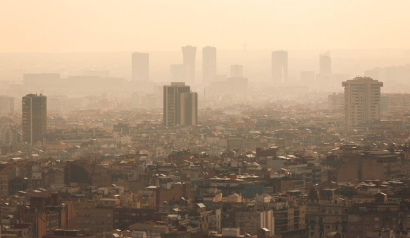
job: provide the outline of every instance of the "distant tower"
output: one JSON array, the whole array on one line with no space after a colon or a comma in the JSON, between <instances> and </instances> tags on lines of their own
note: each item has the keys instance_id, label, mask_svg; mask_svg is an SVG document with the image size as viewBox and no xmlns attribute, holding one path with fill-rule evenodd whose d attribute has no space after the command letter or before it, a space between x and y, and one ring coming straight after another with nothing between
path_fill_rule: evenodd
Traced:
<instances>
[{"instance_id":1,"label":"distant tower","mask_svg":"<svg viewBox=\"0 0 410 238\"><path fill-rule=\"evenodd\" d=\"M217 66L216 59L217 58L216 53L216 47L212 47L208 46L203 48L202 61L202 67L203 81L204 83L208 83L214 81L215 81L216 77Z\"/></svg>"},{"instance_id":2,"label":"distant tower","mask_svg":"<svg viewBox=\"0 0 410 238\"><path fill-rule=\"evenodd\" d=\"M163 99L163 122L165 126L184 125L197 125L198 105L198 98L197 93L190 92L190 86L185 85L185 83L181 82L172 82L170 86L164 86Z\"/></svg>"},{"instance_id":3,"label":"distant tower","mask_svg":"<svg viewBox=\"0 0 410 238\"><path fill-rule=\"evenodd\" d=\"M288 52L286 51L273 51L272 54L272 77L274 82L278 83L282 83L287 82L288 76Z\"/></svg>"},{"instance_id":4,"label":"distant tower","mask_svg":"<svg viewBox=\"0 0 410 238\"><path fill-rule=\"evenodd\" d=\"M368 123L380 120L380 111L381 87L383 87L383 83L368 77L357 77L352 80L348 80L342 83L343 88L344 86L345 108L345 121L348 128L354 127L364 123Z\"/></svg>"},{"instance_id":5,"label":"distant tower","mask_svg":"<svg viewBox=\"0 0 410 238\"><path fill-rule=\"evenodd\" d=\"M23 141L29 143L27 144L33 145L40 141L41 143L46 136L47 128L47 98L41 94L40 95L34 94L28 94L22 98L22 125Z\"/></svg>"},{"instance_id":6,"label":"distant tower","mask_svg":"<svg viewBox=\"0 0 410 238\"><path fill-rule=\"evenodd\" d=\"M190 46L184 46L186 47L182 47L183 59L183 64L188 66L189 68L190 66L190 71L189 80L191 83L195 82L195 67L196 51L196 47Z\"/></svg>"},{"instance_id":7,"label":"distant tower","mask_svg":"<svg viewBox=\"0 0 410 238\"><path fill-rule=\"evenodd\" d=\"M332 72L331 67L331 61L330 52L326 52L328 53L322 54L320 56L320 74L323 75L327 75L327 76L331 75Z\"/></svg>"},{"instance_id":8,"label":"distant tower","mask_svg":"<svg viewBox=\"0 0 410 238\"><path fill-rule=\"evenodd\" d=\"M241 65L231 65L230 68L230 77L233 78L242 78L243 76L243 66Z\"/></svg>"},{"instance_id":9,"label":"distant tower","mask_svg":"<svg viewBox=\"0 0 410 238\"><path fill-rule=\"evenodd\" d=\"M149 54L145 53L141 53L135 52L132 55L132 80L135 81L149 81Z\"/></svg>"}]
</instances>

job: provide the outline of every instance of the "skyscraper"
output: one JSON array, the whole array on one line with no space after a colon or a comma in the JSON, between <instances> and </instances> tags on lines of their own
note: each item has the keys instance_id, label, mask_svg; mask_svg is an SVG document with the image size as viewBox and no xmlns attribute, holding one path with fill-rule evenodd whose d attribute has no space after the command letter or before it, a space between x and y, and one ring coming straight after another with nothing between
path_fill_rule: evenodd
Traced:
<instances>
[{"instance_id":1,"label":"skyscraper","mask_svg":"<svg viewBox=\"0 0 410 238\"><path fill-rule=\"evenodd\" d=\"M320 58L320 75L324 75L329 76L331 75L331 61L330 52L328 52L324 54L321 54L319 58Z\"/></svg>"},{"instance_id":2,"label":"skyscraper","mask_svg":"<svg viewBox=\"0 0 410 238\"><path fill-rule=\"evenodd\" d=\"M241 65L231 65L230 68L230 77L233 78L238 78L238 77L242 78L243 76L243 66Z\"/></svg>"},{"instance_id":3,"label":"skyscraper","mask_svg":"<svg viewBox=\"0 0 410 238\"><path fill-rule=\"evenodd\" d=\"M42 142L45 137L47 129L47 98L41 94L40 95L34 94L28 94L22 98L22 125L23 141L29 143L27 144L33 145L38 142Z\"/></svg>"},{"instance_id":4,"label":"skyscraper","mask_svg":"<svg viewBox=\"0 0 410 238\"><path fill-rule=\"evenodd\" d=\"M348 80L342 83L343 88L344 86L345 108L345 121L348 128L354 127L364 123L369 123L380 119L380 109L381 87L383 87L383 83L368 77L357 77L352 80Z\"/></svg>"},{"instance_id":5,"label":"skyscraper","mask_svg":"<svg viewBox=\"0 0 410 238\"><path fill-rule=\"evenodd\" d=\"M182 124L181 122L181 118L185 118L182 121L184 124L182 125L192 125L188 123L197 122L196 114L197 116L197 96L191 94L190 90L190 86L185 85L185 83L181 82L172 82L170 86L164 86L163 91L163 121L164 125L168 126L172 126ZM192 116L193 115L196 117L189 119L188 117ZM191 108L194 104L195 108ZM181 100L183 102L181 105Z\"/></svg>"},{"instance_id":6,"label":"skyscraper","mask_svg":"<svg viewBox=\"0 0 410 238\"><path fill-rule=\"evenodd\" d=\"M216 49L217 48L208 46L203 48L202 58L202 67L203 81L204 83L208 83L214 81L215 81L216 77L217 66L216 59Z\"/></svg>"},{"instance_id":7,"label":"skyscraper","mask_svg":"<svg viewBox=\"0 0 410 238\"><path fill-rule=\"evenodd\" d=\"M195 92L191 92L187 93L181 93L180 96L180 109L181 107L180 114L180 124L183 125L197 125L198 107L198 94Z\"/></svg>"},{"instance_id":8,"label":"skyscraper","mask_svg":"<svg viewBox=\"0 0 410 238\"><path fill-rule=\"evenodd\" d=\"M273 51L272 54L272 78L275 83L283 83L287 81L288 77L288 52L286 51Z\"/></svg>"},{"instance_id":9,"label":"skyscraper","mask_svg":"<svg viewBox=\"0 0 410 238\"><path fill-rule=\"evenodd\" d=\"M189 80L191 83L195 82L195 65L196 51L196 47L190 46L184 46L186 47L182 47L183 59L183 64L188 66L189 68L190 66L190 71Z\"/></svg>"},{"instance_id":10,"label":"skyscraper","mask_svg":"<svg viewBox=\"0 0 410 238\"><path fill-rule=\"evenodd\" d=\"M145 53L141 53L135 52L133 53L132 54L132 80L135 81L148 81L149 79L149 54Z\"/></svg>"}]
</instances>

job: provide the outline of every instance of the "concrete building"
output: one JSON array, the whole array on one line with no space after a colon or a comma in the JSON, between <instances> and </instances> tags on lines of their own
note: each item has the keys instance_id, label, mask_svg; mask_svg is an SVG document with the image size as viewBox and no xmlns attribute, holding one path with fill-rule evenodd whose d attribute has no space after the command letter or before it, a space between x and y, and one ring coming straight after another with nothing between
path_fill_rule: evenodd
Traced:
<instances>
[{"instance_id":1,"label":"concrete building","mask_svg":"<svg viewBox=\"0 0 410 238\"><path fill-rule=\"evenodd\" d=\"M288 52L286 51L273 51L272 54L272 78L275 83L284 83L287 81L288 77Z\"/></svg>"},{"instance_id":2,"label":"concrete building","mask_svg":"<svg viewBox=\"0 0 410 238\"><path fill-rule=\"evenodd\" d=\"M135 52L133 53L132 54L132 80L135 81L148 81L149 79L149 54L145 53L141 53Z\"/></svg>"},{"instance_id":3,"label":"concrete building","mask_svg":"<svg viewBox=\"0 0 410 238\"><path fill-rule=\"evenodd\" d=\"M275 229L274 221L273 210L261 211L252 210L244 208L234 212L235 227L240 228L241 233L248 233L252 235L257 235L258 229L263 228L267 228L270 232L271 236L275 235L274 227Z\"/></svg>"},{"instance_id":4,"label":"concrete building","mask_svg":"<svg viewBox=\"0 0 410 238\"><path fill-rule=\"evenodd\" d=\"M88 235L94 235L100 232L107 231L111 231L113 228L113 210L116 206L101 206L101 203L96 204L96 202L90 201L84 201L80 202L77 202L74 204L76 212L76 216L77 228L83 231Z\"/></svg>"},{"instance_id":5,"label":"concrete building","mask_svg":"<svg viewBox=\"0 0 410 238\"><path fill-rule=\"evenodd\" d=\"M230 77L233 78L238 78L236 77L242 78L243 76L243 66L241 65L231 65L230 68Z\"/></svg>"},{"instance_id":6,"label":"concrete building","mask_svg":"<svg viewBox=\"0 0 410 238\"><path fill-rule=\"evenodd\" d=\"M217 65L216 60L217 56L216 55L216 47L213 47L207 46L203 48L202 57L202 72L203 78L202 76L203 83L208 83L216 80Z\"/></svg>"},{"instance_id":7,"label":"concrete building","mask_svg":"<svg viewBox=\"0 0 410 238\"><path fill-rule=\"evenodd\" d=\"M328 110L331 112L344 112L345 108L345 98L343 93L334 93L330 95L328 95Z\"/></svg>"},{"instance_id":8,"label":"concrete building","mask_svg":"<svg viewBox=\"0 0 410 238\"><path fill-rule=\"evenodd\" d=\"M328 236L326 235L332 232L337 232L343 235L341 236L345 238L347 234L348 208L350 207L350 203L347 199L343 199L336 196L334 190L327 189L327 190L319 192L315 187L312 187L309 192L308 197L306 217L307 224L308 230L308 237L319 238L323 238Z\"/></svg>"},{"instance_id":9,"label":"concrete building","mask_svg":"<svg viewBox=\"0 0 410 238\"><path fill-rule=\"evenodd\" d=\"M369 123L380 120L380 108L381 88L383 85L383 83L373 79L366 77L357 77L352 80L348 80L342 83L343 88L344 86L345 106L345 122L347 127L350 128L359 126L361 124Z\"/></svg>"},{"instance_id":10,"label":"concrete building","mask_svg":"<svg viewBox=\"0 0 410 238\"><path fill-rule=\"evenodd\" d=\"M179 125L197 125L198 105L198 98L197 94L190 91L190 86L185 85L185 83L178 82L174 82L169 86L164 86L163 117L163 121L164 125L168 126Z\"/></svg>"},{"instance_id":11,"label":"concrete building","mask_svg":"<svg viewBox=\"0 0 410 238\"><path fill-rule=\"evenodd\" d=\"M191 92L187 93L181 93L180 98L181 107L180 116L181 119L180 124L183 125L197 125L198 117L198 94L195 92Z\"/></svg>"},{"instance_id":12,"label":"concrete building","mask_svg":"<svg viewBox=\"0 0 410 238\"><path fill-rule=\"evenodd\" d=\"M381 111L384 112L399 112L406 111L410 110L410 94L392 93L388 93L386 94L382 94L381 99Z\"/></svg>"},{"instance_id":13,"label":"concrete building","mask_svg":"<svg viewBox=\"0 0 410 238\"><path fill-rule=\"evenodd\" d=\"M195 69L196 51L196 47L191 46L187 45L189 46L182 47L183 59L183 64L188 66L190 69L189 82L193 83L194 81L195 83Z\"/></svg>"},{"instance_id":14,"label":"concrete building","mask_svg":"<svg viewBox=\"0 0 410 238\"><path fill-rule=\"evenodd\" d=\"M38 142L42 142L45 137L47 129L47 97L41 94L40 95L34 94L28 94L22 98L22 123L23 141L31 145L35 144Z\"/></svg>"}]
</instances>

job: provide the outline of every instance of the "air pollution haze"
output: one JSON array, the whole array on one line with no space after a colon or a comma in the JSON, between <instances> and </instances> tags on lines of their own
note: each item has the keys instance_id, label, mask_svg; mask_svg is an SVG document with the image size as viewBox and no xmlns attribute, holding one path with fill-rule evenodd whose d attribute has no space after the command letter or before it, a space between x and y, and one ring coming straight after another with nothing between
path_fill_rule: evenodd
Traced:
<instances>
[{"instance_id":1,"label":"air pollution haze","mask_svg":"<svg viewBox=\"0 0 410 238\"><path fill-rule=\"evenodd\" d=\"M410 238L410 43L410 1L340 0L165 0L0 0L0 236L23 238L211 238L222 237L289 238Z\"/></svg>"}]
</instances>

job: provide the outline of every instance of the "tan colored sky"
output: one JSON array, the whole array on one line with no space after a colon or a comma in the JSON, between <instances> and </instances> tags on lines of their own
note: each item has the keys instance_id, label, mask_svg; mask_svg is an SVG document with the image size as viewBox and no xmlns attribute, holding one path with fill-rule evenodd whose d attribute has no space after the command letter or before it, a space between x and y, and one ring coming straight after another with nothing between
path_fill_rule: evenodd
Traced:
<instances>
[{"instance_id":1,"label":"tan colored sky","mask_svg":"<svg viewBox=\"0 0 410 238\"><path fill-rule=\"evenodd\" d=\"M127 51L178 50L180 46L187 44L199 46L212 45L222 49L241 49L245 41L250 49L341 49L364 48L410 48L410 0L197 0L0 0L0 52L63 52L96 51Z\"/></svg>"}]
</instances>

